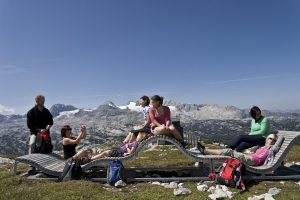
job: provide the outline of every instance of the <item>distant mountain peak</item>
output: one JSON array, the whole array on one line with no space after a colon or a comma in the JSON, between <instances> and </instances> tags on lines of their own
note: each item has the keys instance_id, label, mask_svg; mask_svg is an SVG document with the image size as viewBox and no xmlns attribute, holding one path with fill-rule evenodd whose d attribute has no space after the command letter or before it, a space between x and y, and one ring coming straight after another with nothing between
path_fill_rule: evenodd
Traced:
<instances>
[{"instance_id":1,"label":"distant mountain peak","mask_svg":"<svg viewBox=\"0 0 300 200\"><path fill-rule=\"evenodd\" d=\"M183 103L176 102L170 99L164 99L163 105L168 106L175 106L180 105Z\"/></svg>"},{"instance_id":2,"label":"distant mountain peak","mask_svg":"<svg viewBox=\"0 0 300 200\"><path fill-rule=\"evenodd\" d=\"M103 106L107 105L113 107L117 108L116 107L118 106L114 106L116 105L111 101L106 101L101 105L105 105Z\"/></svg>"},{"instance_id":3,"label":"distant mountain peak","mask_svg":"<svg viewBox=\"0 0 300 200\"><path fill-rule=\"evenodd\" d=\"M71 105L58 104L54 104L49 110L51 113L53 117L54 117L58 116L60 112L68 111L72 111L77 109L79 109Z\"/></svg>"}]
</instances>

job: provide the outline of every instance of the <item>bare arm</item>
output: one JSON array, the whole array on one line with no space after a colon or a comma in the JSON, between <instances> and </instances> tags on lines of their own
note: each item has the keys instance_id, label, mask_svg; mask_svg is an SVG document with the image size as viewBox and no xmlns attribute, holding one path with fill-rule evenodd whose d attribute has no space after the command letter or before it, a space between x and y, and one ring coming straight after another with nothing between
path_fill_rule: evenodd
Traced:
<instances>
[{"instance_id":1,"label":"bare arm","mask_svg":"<svg viewBox=\"0 0 300 200\"><path fill-rule=\"evenodd\" d=\"M135 152L136 148L137 147L133 147L130 149L127 147L129 146L126 147L129 154L133 154Z\"/></svg>"},{"instance_id":2,"label":"bare arm","mask_svg":"<svg viewBox=\"0 0 300 200\"><path fill-rule=\"evenodd\" d=\"M150 127L149 126L151 123L151 121L149 113L146 113L147 122L144 124L143 124L141 128L143 129L144 128Z\"/></svg>"},{"instance_id":3,"label":"bare arm","mask_svg":"<svg viewBox=\"0 0 300 200\"><path fill-rule=\"evenodd\" d=\"M67 145L69 144L71 145L78 144L83 137L84 136L84 132L81 131L79 135L80 136L76 136L72 138L64 138L63 141L63 145Z\"/></svg>"},{"instance_id":4,"label":"bare arm","mask_svg":"<svg viewBox=\"0 0 300 200\"><path fill-rule=\"evenodd\" d=\"M169 119L166 123L166 125L168 128L171 124L171 121Z\"/></svg>"},{"instance_id":5,"label":"bare arm","mask_svg":"<svg viewBox=\"0 0 300 200\"><path fill-rule=\"evenodd\" d=\"M171 115L169 107L166 106L164 110L165 113L166 111L166 116L167 122L166 120L166 125L168 128L171 124Z\"/></svg>"}]
</instances>

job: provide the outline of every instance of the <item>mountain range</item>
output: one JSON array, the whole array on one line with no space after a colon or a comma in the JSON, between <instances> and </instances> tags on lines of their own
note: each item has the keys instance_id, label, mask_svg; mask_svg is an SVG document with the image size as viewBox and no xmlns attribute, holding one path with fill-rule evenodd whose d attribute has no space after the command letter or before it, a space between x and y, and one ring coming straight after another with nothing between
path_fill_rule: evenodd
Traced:
<instances>
[{"instance_id":1,"label":"mountain range","mask_svg":"<svg viewBox=\"0 0 300 200\"><path fill-rule=\"evenodd\" d=\"M60 131L61 127L67 124L71 126L74 134L78 134L80 125L87 125L87 138L77 148L92 146L94 144L100 144L119 141L120 143L132 128L143 123L141 108L138 101L131 101L125 106L116 106L112 101L106 101L97 108L93 109L79 109L71 105L55 104L49 109L53 116L54 124L51 129L52 142L55 150L62 150ZM227 143L235 136L241 134L247 134L250 129L250 124L251 118L249 114L249 109L239 109L233 106L223 106L212 104L193 104L181 103L170 100L165 100L164 105L169 106L172 114L172 118L179 118L181 125L184 129L184 133L197 136L201 136L203 140L212 141L217 139L222 142ZM20 155L27 154L28 145L30 133L26 124L26 115L0 115L0 154L9 154ZM262 114L270 119L271 126L271 130L289 130L300 131L300 113L278 112L262 110Z\"/></svg>"}]
</instances>

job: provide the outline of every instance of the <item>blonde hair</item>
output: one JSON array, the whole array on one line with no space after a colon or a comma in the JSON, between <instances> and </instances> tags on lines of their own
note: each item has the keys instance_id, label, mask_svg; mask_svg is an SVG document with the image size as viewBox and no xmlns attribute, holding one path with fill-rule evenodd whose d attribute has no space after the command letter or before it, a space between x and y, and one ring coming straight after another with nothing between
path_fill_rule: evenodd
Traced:
<instances>
[{"instance_id":1,"label":"blonde hair","mask_svg":"<svg viewBox=\"0 0 300 200\"><path fill-rule=\"evenodd\" d=\"M36 101L40 99L41 98L45 98L44 95L40 94L38 94L35 98Z\"/></svg>"},{"instance_id":2,"label":"blonde hair","mask_svg":"<svg viewBox=\"0 0 300 200\"><path fill-rule=\"evenodd\" d=\"M136 140L137 142L141 142L142 140L147 139L147 133L145 132L139 132L139 133Z\"/></svg>"},{"instance_id":3,"label":"blonde hair","mask_svg":"<svg viewBox=\"0 0 300 200\"><path fill-rule=\"evenodd\" d=\"M275 143L277 141L278 137L276 134L272 134L268 135L268 137L266 139L265 146L267 144L267 140L271 137L275 139L276 140Z\"/></svg>"}]
</instances>

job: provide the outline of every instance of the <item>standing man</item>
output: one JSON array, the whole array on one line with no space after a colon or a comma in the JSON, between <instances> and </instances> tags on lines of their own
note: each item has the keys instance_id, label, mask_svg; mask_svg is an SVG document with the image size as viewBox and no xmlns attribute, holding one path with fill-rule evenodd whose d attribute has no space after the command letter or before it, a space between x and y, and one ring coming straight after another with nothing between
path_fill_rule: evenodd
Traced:
<instances>
[{"instance_id":1,"label":"standing man","mask_svg":"<svg viewBox=\"0 0 300 200\"><path fill-rule=\"evenodd\" d=\"M36 136L38 132L48 132L50 135L50 128L53 124L53 119L52 115L48 109L44 107L45 99L44 95L38 94L35 98L36 104L33 108L28 111L27 116L27 125L30 130L31 133L29 145L29 154L35 153L35 150ZM32 166L29 167L28 173L35 171L35 168Z\"/></svg>"}]
</instances>

